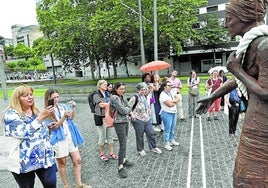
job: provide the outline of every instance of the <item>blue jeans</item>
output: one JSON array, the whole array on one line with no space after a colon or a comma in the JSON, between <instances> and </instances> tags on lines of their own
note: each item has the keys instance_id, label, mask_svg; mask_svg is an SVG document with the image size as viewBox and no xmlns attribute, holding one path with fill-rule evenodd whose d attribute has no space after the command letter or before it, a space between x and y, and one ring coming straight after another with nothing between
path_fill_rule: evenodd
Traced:
<instances>
[{"instance_id":1,"label":"blue jeans","mask_svg":"<svg viewBox=\"0 0 268 188\"><path fill-rule=\"evenodd\" d=\"M144 150L144 133L146 134L149 147L149 149L156 148L156 143L154 133L154 131L152 127L152 123L150 119L148 122L144 122L140 120L136 119L135 121L132 121L133 126L135 130L136 140L137 151L141 151Z\"/></svg>"},{"instance_id":2,"label":"blue jeans","mask_svg":"<svg viewBox=\"0 0 268 188\"><path fill-rule=\"evenodd\" d=\"M17 174L12 172L13 175L16 181L19 186L19 188L34 188L35 178L35 174L38 176L44 188L56 188L57 183L56 185L57 177L56 178L57 167L55 163L54 165L46 169L44 168L39 169L26 173Z\"/></svg>"},{"instance_id":3,"label":"blue jeans","mask_svg":"<svg viewBox=\"0 0 268 188\"><path fill-rule=\"evenodd\" d=\"M164 130L163 135L164 143L167 144L171 142L173 139L174 141L174 133L176 126L176 113L161 112L161 118L163 122L164 126Z\"/></svg>"},{"instance_id":4,"label":"blue jeans","mask_svg":"<svg viewBox=\"0 0 268 188\"><path fill-rule=\"evenodd\" d=\"M129 123L127 122L125 123L114 123L114 127L118 138L119 144L118 162L118 165L122 165L124 160L125 157L126 159L126 147L128 132L129 127Z\"/></svg>"}]
</instances>

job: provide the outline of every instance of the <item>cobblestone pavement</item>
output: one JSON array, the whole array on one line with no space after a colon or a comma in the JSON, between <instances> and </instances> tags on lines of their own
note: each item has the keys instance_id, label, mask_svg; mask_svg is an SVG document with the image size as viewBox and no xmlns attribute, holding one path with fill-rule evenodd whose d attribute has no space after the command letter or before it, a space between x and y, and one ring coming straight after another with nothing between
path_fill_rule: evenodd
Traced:
<instances>
[{"instance_id":1,"label":"cobblestone pavement","mask_svg":"<svg viewBox=\"0 0 268 188\"><path fill-rule=\"evenodd\" d=\"M176 139L181 145L174 147L173 151L168 151L164 149L161 133L157 133L156 138L158 146L164 151L159 155L149 151L147 143L145 143L146 157L142 157L137 154L135 140L134 129L130 126L128 143L127 144L127 159L135 163L135 166L127 170L129 175L127 179L119 179L117 172L117 161L111 159L106 162L101 161L99 157L98 140L98 134L86 100L86 96L72 96L73 99L77 101L77 105L75 121L80 126L80 130L86 141L86 145L80 146L80 150L82 158L82 181L93 186L93 188L107 188L118 187L123 188L127 187L134 188L142 187L151 188L167 188L171 187L186 188L198 188L202 187L215 188L228 188L232 187L232 174L239 136L241 132L241 124L239 123L236 137L230 137L228 134L228 117L222 111L219 115L219 120L214 120L208 123L204 115L194 119L187 119L187 122L177 122ZM10 172L4 171L0 171L0 187L13 188L17 186ZM67 171L70 183L75 187L72 172L72 166L69 158ZM4 107L7 106L7 101L0 99L1 113L1 119ZM185 110L185 114L187 114L187 96L183 96L183 106ZM36 103L39 108L42 108L42 99L38 98ZM42 188L41 184L36 177L36 188ZM64 187L58 175L58 188ZM115 141L115 151L118 151L118 141ZM69 100L70 96L61 98L64 100Z\"/></svg>"}]
</instances>

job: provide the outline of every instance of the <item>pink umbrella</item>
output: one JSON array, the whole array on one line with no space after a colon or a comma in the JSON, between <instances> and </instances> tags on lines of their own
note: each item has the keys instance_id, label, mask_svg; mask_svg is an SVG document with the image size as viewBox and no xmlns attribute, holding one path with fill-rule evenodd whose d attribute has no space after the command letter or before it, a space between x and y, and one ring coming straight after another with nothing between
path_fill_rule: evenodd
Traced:
<instances>
[{"instance_id":1,"label":"pink umbrella","mask_svg":"<svg viewBox=\"0 0 268 188\"><path fill-rule=\"evenodd\" d=\"M140 70L144 72L158 71L161 70L169 68L171 65L168 63L164 61L159 61L160 60L156 61L153 61L146 64L142 66L141 66Z\"/></svg>"}]
</instances>

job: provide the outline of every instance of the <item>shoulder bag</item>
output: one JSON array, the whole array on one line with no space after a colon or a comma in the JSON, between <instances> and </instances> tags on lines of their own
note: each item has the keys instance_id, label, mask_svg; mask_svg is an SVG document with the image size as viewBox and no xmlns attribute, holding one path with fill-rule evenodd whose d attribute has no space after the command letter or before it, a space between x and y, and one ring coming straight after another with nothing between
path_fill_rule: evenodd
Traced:
<instances>
[{"instance_id":1,"label":"shoulder bag","mask_svg":"<svg viewBox=\"0 0 268 188\"><path fill-rule=\"evenodd\" d=\"M14 172L18 174L20 173L20 165L19 150L19 146L22 141L21 139L13 138L15 137L0 136L0 170L8 170L12 172Z\"/></svg>"}]
</instances>

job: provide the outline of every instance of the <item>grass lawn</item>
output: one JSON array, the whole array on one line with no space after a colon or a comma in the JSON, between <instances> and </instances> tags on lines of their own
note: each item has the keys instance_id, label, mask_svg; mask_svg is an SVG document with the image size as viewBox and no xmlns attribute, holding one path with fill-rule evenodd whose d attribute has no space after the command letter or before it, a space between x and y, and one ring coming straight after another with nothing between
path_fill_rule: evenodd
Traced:
<instances>
[{"instance_id":1,"label":"grass lawn","mask_svg":"<svg viewBox=\"0 0 268 188\"><path fill-rule=\"evenodd\" d=\"M45 92L47 88L52 87L58 89L61 94L86 94L91 92L96 89L97 80L86 80L72 79L68 80L59 80L55 86L54 81L36 82L27 83L27 85L33 86L34 90L34 95L37 97L43 97ZM140 82L141 82L141 78L139 77L134 77L132 78L127 78L109 79L105 79L109 82L114 83L119 82L117 81L126 83L126 92L135 92L135 85ZM205 83L206 81L209 77L209 75L201 75L200 78L200 82L199 86L201 94L205 94ZM183 87L181 91L182 94L186 94L188 93L188 89L186 86L187 81L188 77L184 76L178 78L182 81ZM16 84L7 84L8 94L9 99L11 95L14 88L22 84L20 83ZM1 88L0 93L0 99L3 99L3 92Z\"/></svg>"}]
</instances>

